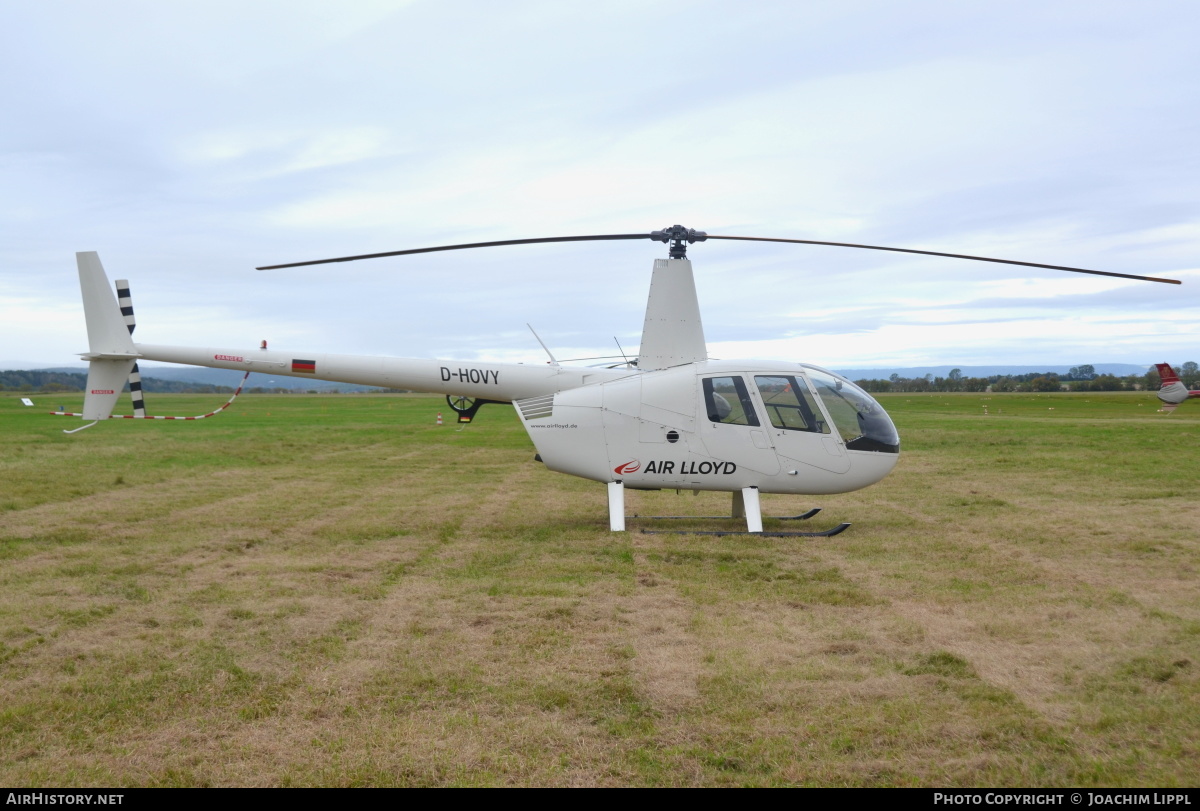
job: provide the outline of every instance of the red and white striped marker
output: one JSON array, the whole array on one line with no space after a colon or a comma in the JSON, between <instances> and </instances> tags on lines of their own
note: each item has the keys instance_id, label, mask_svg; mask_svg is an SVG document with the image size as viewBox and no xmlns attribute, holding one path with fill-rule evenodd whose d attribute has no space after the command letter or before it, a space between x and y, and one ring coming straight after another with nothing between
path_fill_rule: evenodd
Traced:
<instances>
[{"instance_id":1,"label":"red and white striped marker","mask_svg":"<svg viewBox=\"0 0 1200 811\"><path fill-rule=\"evenodd\" d=\"M442 414L441 412L438 412L437 417L436 424L440 426L441 425L443 425L443 421Z\"/></svg>"},{"instance_id":2,"label":"red and white striped marker","mask_svg":"<svg viewBox=\"0 0 1200 811\"><path fill-rule=\"evenodd\" d=\"M198 416L173 416L143 415L109 415L107 419L135 419L158 420L184 420L188 421L205 419L214 416L229 407L241 392L251 372L247 371L244 375L239 385L227 402L213 411ZM76 413L60 411L50 412L52 415L81 417L83 413Z\"/></svg>"}]
</instances>

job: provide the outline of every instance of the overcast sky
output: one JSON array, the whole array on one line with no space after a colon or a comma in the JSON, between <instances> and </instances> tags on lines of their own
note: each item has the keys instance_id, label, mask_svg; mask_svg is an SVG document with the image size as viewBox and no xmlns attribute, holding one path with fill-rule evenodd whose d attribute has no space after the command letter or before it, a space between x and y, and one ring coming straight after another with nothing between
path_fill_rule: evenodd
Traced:
<instances>
[{"instance_id":1,"label":"overcast sky","mask_svg":"<svg viewBox=\"0 0 1200 811\"><path fill-rule=\"evenodd\" d=\"M836 368L1013 363L1029 365L1200 360L1200 7L1188 2L718 2L216 2L13 2L0 7L0 367L70 366L87 347L73 253L98 250L111 278L130 279L142 342L250 348L266 337L273 348L413 357L540 361L545 357L525 324L531 322L558 357L606 355L638 343L652 262L666 247L649 241L511 247L262 272L255 265L454 243L558 235L645 232L677 223L715 233L883 244L1179 278L1181 287L1014 267L832 248L716 242L690 248L712 356L802 360Z\"/></svg>"}]
</instances>

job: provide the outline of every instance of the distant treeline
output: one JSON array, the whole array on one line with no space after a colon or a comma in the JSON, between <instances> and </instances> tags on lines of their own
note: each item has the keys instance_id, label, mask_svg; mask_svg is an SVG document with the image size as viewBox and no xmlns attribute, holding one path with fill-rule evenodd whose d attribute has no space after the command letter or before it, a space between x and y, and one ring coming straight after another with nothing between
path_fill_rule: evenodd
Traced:
<instances>
[{"instance_id":1,"label":"distant treeline","mask_svg":"<svg viewBox=\"0 0 1200 811\"><path fill-rule=\"evenodd\" d=\"M53 393L83 391L86 385L87 375L83 373L73 373L42 371L0 371L0 390ZM182 381L171 381L148 377L142 377L143 390L149 392L172 393L231 393L235 390L231 387ZM127 382L123 390L128 391Z\"/></svg>"},{"instance_id":2,"label":"distant treeline","mask_svg":"<svg viewBox=\"0 0 1200 811\"><path fill-rule=\"evenodd\" d=\"M951 370L947 377L935 377L931 374L924 377L906 378L894 373L887 379L856 380L858 385L871 392L1028 392L1156 390L1161 386L1161 380L1156 367L1150 366L1145 374L1120 377L1109 374L1096 374L1093 365L1073 366L1066 376L1051 372L1011 375L994 375L987 377L964 377L958 369ZM1200 368L1193 360L1173 368L1189 388L1200 386Z\"/></svg>"},{"instance_id":3,"label":"distant treeline","mask_svg":"<svg viewBox=\"0 0 1200 811\"><path fill-rule=\"evenodd\" d=\"M0 390L34 393L81 392L85 389L87 377L86 373L23 371L0 371ZM229 386L183 381L176 381L150 377L142 377L143 390L149 393L200 393L232 394L235 389ZM246 393L300 394L341 393L338 389L306 390L283 387L256 387L245 388ZM376 389L379 393L410 393L404 389ZM127 382L122 390L127 392L129 388Z\"/></svg>"}]
</instances>

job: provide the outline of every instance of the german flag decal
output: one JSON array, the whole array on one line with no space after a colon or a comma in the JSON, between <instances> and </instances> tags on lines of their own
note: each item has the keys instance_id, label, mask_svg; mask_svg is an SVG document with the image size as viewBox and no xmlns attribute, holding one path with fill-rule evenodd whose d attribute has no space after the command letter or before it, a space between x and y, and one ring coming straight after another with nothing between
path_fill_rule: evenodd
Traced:
<instances>
[{"instance_id":1,"label":"german flag decal","mask_svg":"<svg viewBox=\"0 0 1200 811\"><path fill-rule=\"evenodd\" d=\"M293 359L291 363L291 371L294 373L300 373L315 374L316 368L316 360L311 360Z\"/></svg>"}]
</instances>

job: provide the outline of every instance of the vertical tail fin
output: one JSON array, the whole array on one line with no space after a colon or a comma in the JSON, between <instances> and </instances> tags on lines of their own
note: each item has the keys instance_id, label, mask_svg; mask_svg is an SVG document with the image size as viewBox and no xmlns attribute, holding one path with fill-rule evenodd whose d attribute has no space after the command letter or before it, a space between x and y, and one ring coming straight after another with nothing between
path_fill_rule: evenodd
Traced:
<instances>
[{"instance_id":1,"label":"vertical tail fin","mask_svg":"<svg viewBox=\"0 0 1200 811\"><path fill-rule=\"evenodd\" d=\"M1155 365L1161 380L1164 385L1172 383L1181 382L1178 376L1171 365L1167 363L1160 363Z\"/></svg>"},{"instance_id":2,"label":"vertical tail fin","mask_svg":"<svg viewBox=\"0 0 1200 811\"><path fill-rule=\"evenodd\" d=\"M111 413L136 360L137 353L115 296L96 252L78 252L77 261L89 341L89 352L83 356L90 364L82 418L88 420L106 419Z\"/></svg>"},{"instance_id":3,"label":"vertical tail fin","mask_svg":"<svg viewBox=\"0 0 1200 811\"><path fill-rule=\"evenodd\" d=\"M134 360L102 359L92 359L89 363L88 379L82 414L83 420L95 420L106 419L110 416L134 364Z\"/></svg>"},{"instance_id":4,"label":"vertical tail fin","mask_svg":"<svg viewBox=\"0 0 1200 811\"><path fill-rule=\"evenodd\" d=\"M78 252L77 260L88 334L90 355L123 355L132 357L136 354L133 343L113 291L96 252Z\"/></svg>"}]
</instances>

